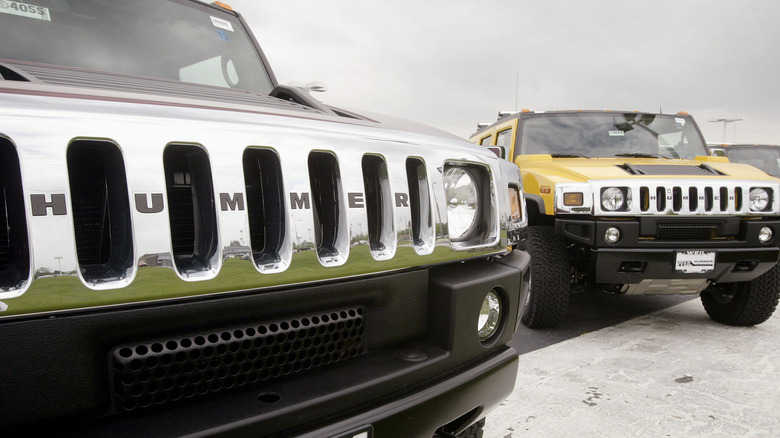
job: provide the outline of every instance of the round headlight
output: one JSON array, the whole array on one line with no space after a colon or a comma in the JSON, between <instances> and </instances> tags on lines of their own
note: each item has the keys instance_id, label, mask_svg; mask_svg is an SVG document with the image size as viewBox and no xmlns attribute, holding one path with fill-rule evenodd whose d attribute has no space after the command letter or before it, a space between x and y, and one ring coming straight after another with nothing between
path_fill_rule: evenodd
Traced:
<instances>
[{"instance_id":1,"label":"round headlight","mask_svg":"<svg viewBox=\"0 0 780 438\"><path fill-rule=\"evenodd\" d=\"M762 227L759 231L758 238L761 243L764 244L768 243L773 237L773 232L771 228L769 227Z\"/></svg>"},{"instance_id":2,"label":"round headlight","mask_svg":"<svg viewBox=\"0 0 780 438\"><path fill-rule=\"evenodd\" d=\"M605 210L611 211L615 211L623 207L624 201L625 201L623 193L619 188L615 187L611 187L604 190L601 195L601 203Z\"/></svg>"},{"instance_id":3,"label":"round headlight","mask_svg":"<svg viewBox=\"0 0 780 438\"><path fill-rule=\"evenodd\" d=\"M501 306L501 302L497 292L495 290L491 290L484 298L481 308L478 321L478 334L479 340L483 342L487 340L498 331L502 311Z\"/></svg>"},{"instance_id":4,"label":"round headlight","mask_svg":"<svg viewBox=\"0 0 780 438\"><path fill-rule=\"evenodd\" d=\"M467 171L461 168L453 167L446 170L444 176L444 186L447 203L447 210L448 226L450 238L454 240L465 237L473 228L477 221L478 213L478 205L479 199L477 189L477 184L472 175Z\"/></svg>"},{"instance_id":5,"label":"round headlight","mask_svg":"<svg viewBox=\"0 0 780 438\"><path fill-rule=\"evenodd\" d=\"M605 234L604 238L606 242L614 244L615 243L619 241L620 237L620 232L618 228L614 227L609 227L605 232Z\"/></svg>"},{"instance_id":6,"label":"round headlight","mask_svg":"<svg viewBox=\"0 0 780 438\"><path fill-rule=\"evenodd\" d=\"M769 195L767 191L763 188L752 188L749 193L749 207L751 211L762 211L768 206L769 202Z\"/></svg>"}]
</instances>

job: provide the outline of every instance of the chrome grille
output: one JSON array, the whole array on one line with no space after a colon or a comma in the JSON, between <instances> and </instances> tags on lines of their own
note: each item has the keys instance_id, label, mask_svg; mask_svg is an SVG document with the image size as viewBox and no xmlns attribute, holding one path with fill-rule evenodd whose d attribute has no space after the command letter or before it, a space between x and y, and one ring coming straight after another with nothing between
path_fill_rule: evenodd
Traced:
<instances>
[{"instance_id":1,"label":"chrome grille","mask_svg":"<svg viewBox=\"0 0 780 438\"><path fill-rule=\"evenodd\" d=\"M477 154L465 154L427 142L428 136L376 128L363 122L322 130L328 120L291 119L277 126L278 115L158 106L137 102L130 112L125 102L101 101L101 111L93 114L77 101L63 100L63 108L49 109L41 97L13 96L17 107L28 105L30 121L0 135L0 145L10 153L39 154L47 159L4 160L0 169L25 175L25 179L3 172L5 187L19 187L19 196L6 195L8 227L22 226L28 210L30 235L10 232L18 241L0 236L0 262L21 273L0 281L0 299L15 297L43 288L46 294L59 289L45 283L54 282L75 290L64 298L31 300L32 306L21 306L19 299L3 315L68 309L288 285L430 265L470 257L507 251L508 219L500 210L508 210L507 183L519 185L519 171ZM478 231L472 240L449 242L442 169L444 165L473 169L484 197ZM38 132L26 129L38 119L57 119L57 134L36 147ZM62 153L75 139L82 154L69 164ZM70 174L78 170L80 176L73 184L82 190L69 190ZM170 279L162 287L149 287L159 278ZM90 290L113 290L112 294L92 294ZM99 133L88 134L94 124L102 127ZM393 133L387 140L380 133ZM125 179L118 178L124 168Z\"/></svg>"},{"instance_id":2,"label":"chrome grille","mask_svg":"<svg viewBox=\"0 0 780 438\"><path fill-rule=\"evenodd\" d=\"M680 185L666 185L644 186L639 187L639 195L637 199L639 210L643 213L666 213L671 212L681 214L712 214L716 213L733 214L741 212L743 208L743 188L738 186L716 186Z\"/></svg>"},{"instance_id":3,"label":"chrome grille","mask_svg":"<svg viewBox=\"0 0 780 438\"><path fill-rule=\"evenodd\" d=\"M777 184L769 181L733 180L704 181L700 180L605 180L593 181L589 183L593 198L593 213L600 215L754 215L773 214L779 202ZM606 210L602 206L599 197L603 190L609 187L618 187L625 191L628 204L617 211ZM764 211L750 211L749 196L750 190L757 187L766 189L769 194L769 204ZM569 191L580 190L578 185L573 184L566 186L560 184L558 190L562 187ZM560 206L560 199L556 205Z\"/></svg>"}]
</instances>

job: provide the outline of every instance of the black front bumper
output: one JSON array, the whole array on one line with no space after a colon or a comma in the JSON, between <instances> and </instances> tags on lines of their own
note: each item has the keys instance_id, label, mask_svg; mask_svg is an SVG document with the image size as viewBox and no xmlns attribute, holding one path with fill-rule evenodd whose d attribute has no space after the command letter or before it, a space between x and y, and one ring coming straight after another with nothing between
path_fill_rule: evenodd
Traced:
<instances>
[{"instance_id":1,"label":"black front bumper","mask_svg":"<svg viewBox=\"0 0 780 438\"><path fill-rule=\"evenodd\" d=\"M459 428L479 420L511 392L516 374L516 352L507 345L519 324L520 288L529 286L528 253L516 251L503 257L451 263L425 269L283 290L251 291L185 300L0 320L0 335L9 354L0 355L0 380L5 382L0 400L0 424L4 431L31 434L56 427L61 436L284 436L337 434L368 425L376 436L432 436L439 427ZM310 340L300 327L291 342L292 321L312 320L311 315L350 313L342 309L358 309L363 318L360 353L335 361L342 348L334 341L336 353L317 353L308 340L316 341L330 335L318 333ZM482 301L490 289L497 290L506 306L499 333L484 343L477 337L477 322ZM264 352L245 342L250 334L258 340L259 327L275 327L274 343ZM254 353L276 362L264 379L255 375L260 360L249 361ZM225 345L227 350L221 357L211 356L199 372L206 348ZM115 359L126 351L134 376L127 378ZM300 357L312 353L321 366L307 367ZM128 404L120 391L126 385L136 401ZM197 347L182 340L206 338L207 345ZM202 396L187 397L170 395L197 392L208 382ZM169 363L161 366L170 347ZM225 334L243 337L238 343ZM156 345L160 356L150 359Z\"/></svg>"},{"instance_id":2,"label":"black front bumper","mask_svg":"<svg viewBox=\"0 0 780 438\"><path fill-rule=\"evenodd\" d=\"M453 431L467 427L504 401L510 394L517 377L518 365L517 351L507 347L500 352L475 364L471 367L449 375L437 381L429 381L398 398L384 400L380 405L317 429L295 434L301 438L350 437L360 432L370 430L373 438L388 437L432 438L435 432L443 427ZM264 436L263 423L247 419L239 423L226 425L194 436L222 436L226 437L245 436Z\"/></svg>"},{"instance_id":3,"label":"black front bumper","mask_svg":"<svg viewBox=\"0 0 780 438\"><path fill-rule=\"evenodd\" d=\"M736 249L723 249L715 251L715 264L712 270L699 273L686 272L676 269L676 259L678 250L668 249L595 249L590 252L590 269L595 275L595 282L609 284L634 284L646 279L705 279L716 282L735 282L750 281L769 270L777 263L780 252L776 246L772 248ZM696 248L681 247L680 250L696 250Z\"/></svg>"},{"instance_id":4,"label":"black front bumper","mask_svg":"<svg viewBox=\"0 0 780 438\"><path fill-rule=\"evenodd\" d=\"M738 217L648 217L619 219L562 217L555 220L556 233L583 248L587 252L589 273L592 282L602 284L634 284L646 279L704 279L716 282L739 282L752 280L769 270L777 263L780 256L780 220L771 219L743 220ZM715 265L702 272L685 272L676 268L675 261L679 251L702 251L715 253ZM613 227L620 230L620 240L615 243L609 243L604 240L606 230ZM768 227L773 230L773 238L765 243L758 242L759 229ZM676 229L673 236L663 235L662 227Z\"/></svg>"}]
</instances>

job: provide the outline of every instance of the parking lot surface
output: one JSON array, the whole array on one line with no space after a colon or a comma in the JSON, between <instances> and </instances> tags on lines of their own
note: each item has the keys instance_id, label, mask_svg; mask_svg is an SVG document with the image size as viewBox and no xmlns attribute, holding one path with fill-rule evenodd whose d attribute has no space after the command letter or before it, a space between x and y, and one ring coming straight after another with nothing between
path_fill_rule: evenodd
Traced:
<instances>
[{"instance_id":1,"label":"parking lot surface","mask_svg":"<svg viewBox=\"0 0 780 438\"><path fill-rule=\"evenodd\" d=\"M763 324L752 327L731 327L712 322L697 298L682 303L522 354L515 390L505 403L487 416L484 438L542 437L778 437L780 433L780 311Z\"/></svg>"}]
</instances>

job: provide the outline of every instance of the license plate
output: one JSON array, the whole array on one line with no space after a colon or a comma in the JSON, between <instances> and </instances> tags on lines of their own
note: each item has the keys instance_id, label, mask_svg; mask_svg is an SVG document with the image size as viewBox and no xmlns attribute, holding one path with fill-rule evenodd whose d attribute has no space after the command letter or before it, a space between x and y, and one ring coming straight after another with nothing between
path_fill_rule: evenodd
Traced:
<instances>
[{"instance_id":1,"label":"license plate","mask_svg":"<svg viewBox=\"0 0 780 438\"><path fill-rule=\"evenodd\" d=\"M373 438L373 427L369 425L368 426L364 426L360 428L347 432L331 437L334 438Z\"/></svg>"},{"instance_id":2,"label":"license plate","mask_svg":"<svg viewBox=\"0 0 780 438\"><path fill-rule=\"evenodd\" d=\"M690 251L677 251L675 259L675 271L685 273L706 273L714 270L715 266L715 259L716 253L713 251L699 251L694 250Z\"/></svg>"}]
</instances>

